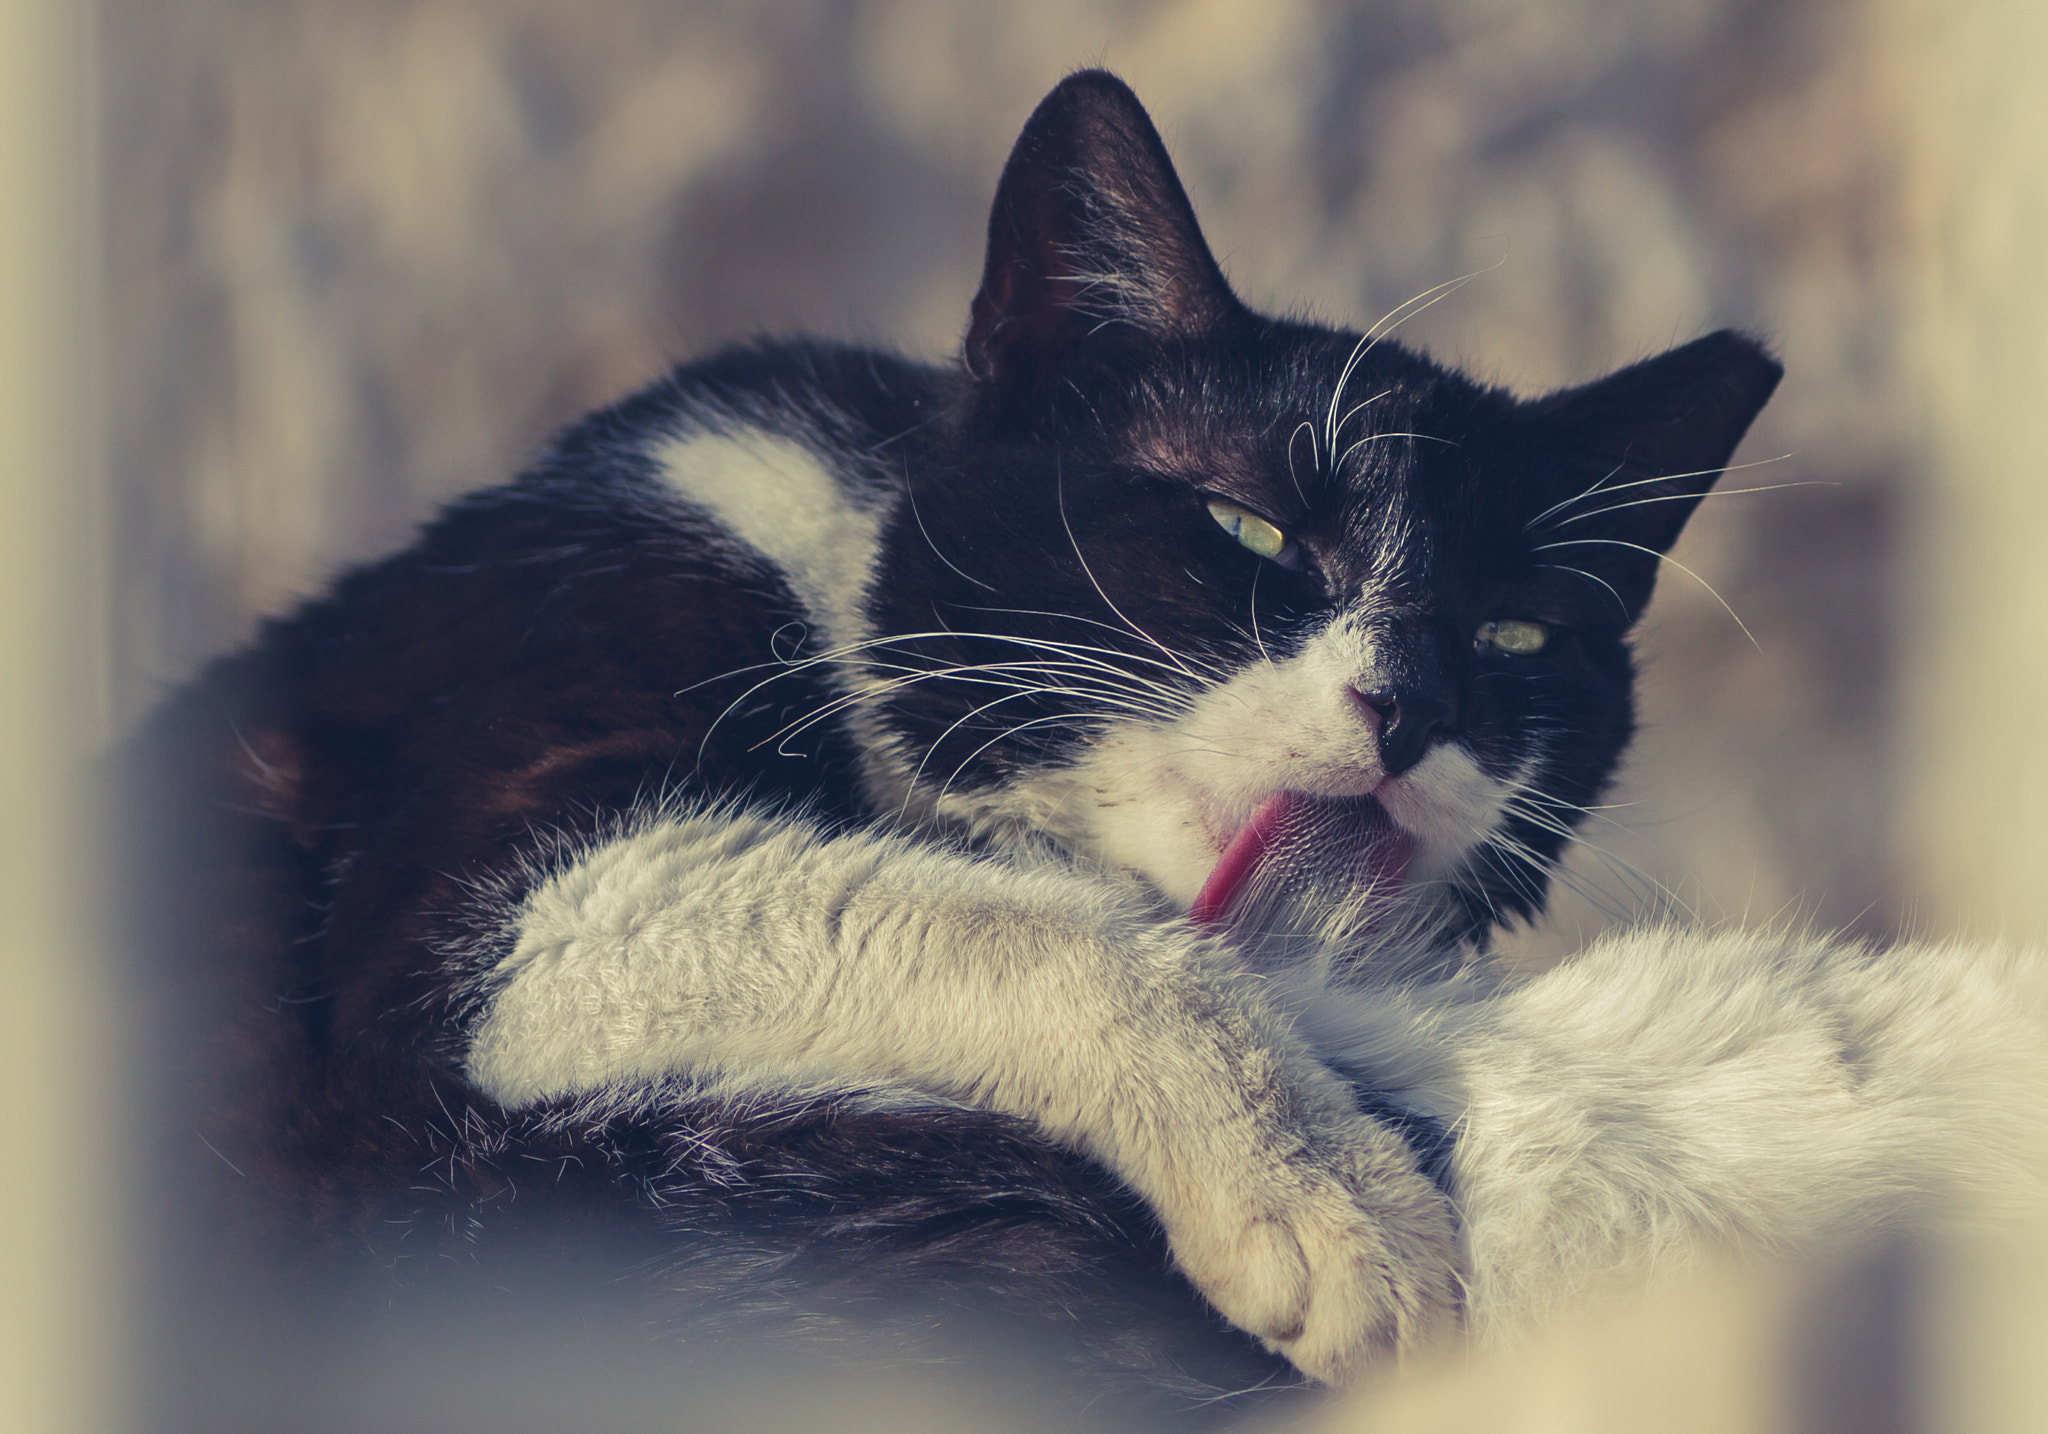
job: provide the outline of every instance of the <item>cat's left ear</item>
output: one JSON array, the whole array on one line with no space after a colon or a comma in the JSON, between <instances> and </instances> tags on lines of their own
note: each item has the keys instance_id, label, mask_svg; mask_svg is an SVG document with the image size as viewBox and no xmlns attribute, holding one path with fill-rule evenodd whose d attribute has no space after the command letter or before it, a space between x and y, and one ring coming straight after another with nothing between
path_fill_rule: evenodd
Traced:
<instances>
[{"instance_id":1,"label":"cat's left ear","mask_svg":"<svg viewBox=\"0 0 2048 1434\"><path fill-rule=\"evenodd\" d=\"M1199 334L1239 307L1198 229L1194 214L1155 128L1129 87L1105 71L1072 74L1049 94L1029 119L1004 169L993 205L984 274L965 344L966 361L977 379L1029 390L1046 385L1062 360L1094 334L1132 328L1161 337Z\"/></svg>"},{"instance_id":2,"label":"cat's left ear","mask_svg":"<svg viewBox=\"0 0 2048 1434\"><path fill-rule=\"evenodd\" d=\"M1782 377L1782 366L1755 340L1732 331L1720 331L1586 385L1537 400L1524 410L1534 422L1537 449L1564 457L1557 493L1529 530L1540 552L1573 550L1570 565L1594 571L1620 596L1632 624L1650 600L1660 555L1668 551Z\"/></svg>"}]
</instances>

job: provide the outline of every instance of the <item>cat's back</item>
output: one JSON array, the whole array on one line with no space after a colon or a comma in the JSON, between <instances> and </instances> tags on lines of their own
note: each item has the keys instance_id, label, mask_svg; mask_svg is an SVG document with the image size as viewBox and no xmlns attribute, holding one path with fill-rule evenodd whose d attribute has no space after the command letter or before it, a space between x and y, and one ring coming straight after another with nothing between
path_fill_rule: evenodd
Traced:
<instances>
[{"instance_id":1,"label":"cat's back","mask_svg":"<svg viewBox=\"0 0 2048 1434\"><path fill-rule=\"evenodd\" d=\"M856 751L829 711L841 692L836 665L810 661L836 640L873 563L874 538L893 501L890 444L937 413L943 375L876 353L815 343L740 348L683 368L567 430L521 478L451 504L402 553L354 570L170 698L120 754L116 819L137 885L133 927L150 1009L170 1014L164 1064L185 1074L166 1089L192 1095L222 1170L270 1172L300 1193L340 1170L367 1187L384 1180L361 1123L410 1124L462 1088L448 1018L463 992L421 954L459 952L477 933L455 916L495 886L515 891L537 832L566 845L678 799L745 799L851 819L860 809Z\"/></svg>"},{"instance_id":2,"label":"cat's back","mask_svg":"<svg viewBox=\"0 0 2048 1434\"><path fill-rule=\"evenodd\" d=\"M646 730L672 780L724 785L763 777L743 755L758 736L726 741L724 725L749 726L734 698L776 667L795 669L764 688L758 710L815 687L804 668L857 625L858 598L872 578L876 536L896 500L900 445L938 415L945 375L880 353L809 342L740 347L678 369L643 391L574 424L517 480L452 503L401 553L347 573L324 595L263 626L253 645L213 666L161 708L139 745L207 753L256 789L270 813L305 825L329 820L326 804L389 806L459 766L521 760L561 768L567 748L596 741L624 754L631 731Z\"/></svg>"}]
</instances>

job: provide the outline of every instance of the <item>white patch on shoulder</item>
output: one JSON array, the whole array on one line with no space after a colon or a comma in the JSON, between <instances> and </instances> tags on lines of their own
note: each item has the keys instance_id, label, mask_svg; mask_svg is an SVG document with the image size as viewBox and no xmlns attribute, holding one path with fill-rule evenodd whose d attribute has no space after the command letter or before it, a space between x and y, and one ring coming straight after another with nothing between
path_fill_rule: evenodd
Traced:
<instances>
[{"instance_id":1,"label":"white patch on shoulder","mask_svg":"<svg viewBox=\"0 0 2048 1434\"><path fill-rule=\"evenodd\" d=\"M805 650L813 655L867 638L862 602L876 561L883 513L858 503L813 450L797 440L751 427L687 432L658 444L651 453L667 483L678 493L706 509L724 528L779 567L818 628Z\"/></svg>"}]
</instances>

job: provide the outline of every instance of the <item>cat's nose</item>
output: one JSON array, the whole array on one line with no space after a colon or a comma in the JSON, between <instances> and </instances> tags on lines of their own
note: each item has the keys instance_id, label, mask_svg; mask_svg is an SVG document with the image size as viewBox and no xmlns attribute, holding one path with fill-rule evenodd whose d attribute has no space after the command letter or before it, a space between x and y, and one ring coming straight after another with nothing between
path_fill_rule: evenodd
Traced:
<instances>
[{"instance_id":1,"label":"cat's nose","mask_svg":"<svg viewBox=\"0 0 2048 1434\"><path fill-rule=\"evenodd\" d=\"M1455 713L1450 701L1425 690L1394 687L1351 688L1354 696L1376 731L1383 768L1389 776L1397 775L1415 766L1425 753L1432 733L1448 725Z\"/></svg>"}]
</instances>

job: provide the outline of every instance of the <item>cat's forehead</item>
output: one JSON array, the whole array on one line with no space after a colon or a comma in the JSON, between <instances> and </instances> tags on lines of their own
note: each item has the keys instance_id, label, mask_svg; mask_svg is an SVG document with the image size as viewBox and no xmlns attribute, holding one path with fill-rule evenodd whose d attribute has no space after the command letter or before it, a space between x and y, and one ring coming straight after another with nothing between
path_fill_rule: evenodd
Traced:
<instances>
[{"instance_id":1,"label":"cat's forehead","mask_svg":"<svg viewBox=\"0 0 2048 1434\"><path fill-rule=\"evenodd\" d=\"M1394 509L1469 503L1470 467L1456 459L1475 425L1509 422L1513 404L1399 346L1341 332L1314 331L1255 356L1230 353L1192 354L1142 387L1115 434L1120 459L1245 503L1276 518L1345 527L1383 523Z\"/></svg>"}]
</instances>

